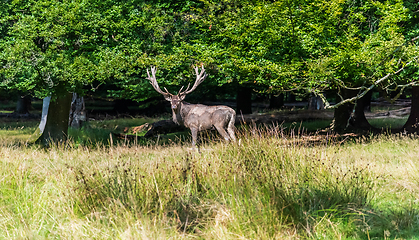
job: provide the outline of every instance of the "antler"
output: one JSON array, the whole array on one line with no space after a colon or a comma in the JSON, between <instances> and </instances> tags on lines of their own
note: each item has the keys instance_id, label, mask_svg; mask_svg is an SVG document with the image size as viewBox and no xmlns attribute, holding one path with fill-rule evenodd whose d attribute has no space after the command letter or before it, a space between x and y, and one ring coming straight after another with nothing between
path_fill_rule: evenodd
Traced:
<instances>
[{"instance_id":1,"label":"antler","mask_svg":"<svg viewBox=\"0 0 419 240\"><path fill-rule=\"evenodd\" d=\"M152 76L150 78L150 74L148 68L147 71L147 76L149 76L145 79L147 79L151 82L150 83L154 88L157 92L165 96L174 96L171 93L170 94L166 88L164 88L166 92L163 92L160 88L156 80L156 75L155 77L156 72L156 68L155 66L151 66L151 72Z\"/></svg>"},{"instance_id":2,"label":"antler","mask_svg":"<svg viewBox=\"0 0 419 240\"><path fill-rule=\"evenodd\" d=\"M200 85L205 79L205 78L209 75L205 73L205 70L203 66L202 65L202 70L199 74L199 68L195 66L194 65L194 69L196 74L196 80L194 84L191 89L189 89L190 85L189 83L188 86L185 91L181 92L181 91L183 88L183 86L180 90L178 94L179 96L182 95L186 95L190 93L196 89L198 85Z\"/></svg>"}]
</instances>

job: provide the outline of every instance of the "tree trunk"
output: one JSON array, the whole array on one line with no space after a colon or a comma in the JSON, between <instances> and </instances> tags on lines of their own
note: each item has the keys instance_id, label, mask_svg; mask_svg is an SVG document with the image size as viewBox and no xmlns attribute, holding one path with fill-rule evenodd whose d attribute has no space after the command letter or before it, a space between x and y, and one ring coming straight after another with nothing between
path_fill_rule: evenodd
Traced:
<instances>
[{"instance_id":1,"label":"tree trunk","mask_svg":"<svg viewBox=\"0 0 419 240\"><path fill-rule=\"evenodd\" d=\"M43 104L42 108L41 119L40 123L38 127L29 139L29 143L33 143L39 140L43 133L45 129L46 124L48 115L48 111L51 97L50 96L43 99Z\"/></svg>"},{"instance_id":2,"label":"tree trunk","mask_svg":"<svg viewBox=\"0 0 419 240\"><path fill-rule=\"evenodd\" d=\"M371 112L371 107L372 95L373 91L370 91L364 96L365 98L363 102L364 108L364 112Z\"/></svg>"},{"instance_id":3,"label":"tree trunk","mask_svg":"<svg viewBox=\"0 0 419 240\"><path fill-rule=\"evenodd\" d=\"M81 128L84 122L86 122L87 118L87 114L85 109L85 105L84 98L77 95L77 93L73 93L71 104L69 120L69 123L70 127L74 128L79 129Z\"/></svg>"},{"instance_id":4,"label":"tree trunk","mask_svg":"<svg viewBox=\"0 0 419 240\"><path fill-rule=\"evenodd\" d=\"M144 137L150 137L155 136L159 134L165 134L170 133L183 131L187 130L187 128L181 125L179 125L173 122L173 120L160 120L162 121L155 122L151 124L145 124L139 127L137 131L143 129L147 129L147 131Z\"/></svg>"},{"instance_id":5,"label":"tree trunk","mask_svg":"<svg viewBox=\"0 0 419 240\"><path fill-rule=\"evenodd\" d=\"M239 87L237 93L237 99L236 97L237 104L237 114L251 114L252 112L252 103L251 99L252 95L252 88L244 87Z\"/></svg>"},{"instance_id":6,"label":"tree trunk","mask_svg":"<svg viewBox=\"0 0 419 240\"><path fill-rule=\"evenodd\" d=\"M317 96L314 95L309 98L308 109L311 110L323 110L324 108L324 104L321 98L318 96Z\"/></svg>"},{"instance_id":7,"label":"tree trunk","mask_svg":"<svg viewBox=\"0 0 419 240\"><path fill-rule=\"evenodd\" d=\"M354 113L351 118L350 120L350 124L352 128L359 129L363 129L367 130L375 128L373 127L372 127L368 121L365 116L365 110L370 104L371 103L372 91L369 91L361 98L357 100L357 104L356 104ZM356 92L355 97L357 93L358 95L358 91L356 91Z\"/></svg>"},{"instance_id":8,"label":"tree trunk","mask_svg":"<svg viewBox=\"0 0 419 240\"><path fill-rule=\"evenodd\" d=\"M334 109L334 119L333 119L331 127L333 131L340 132L344 132L347 128L349 125L349 120L351 116L351 114L354 108L354 104L352 103L346 103ZM344 100L345 99L355 96L356 92L352 91L346 89L343 89L341 94Z\"/></svg>"},{"instance_id":9,"label":"tree trunk","mask_svg":"<svg viewBox=\"0 0 419 240\"><path fill-rule=\"evenodd\" d=\"M410 114L407 120L407 121L403 127L404 130L410 133L417 132L419 132L419 86L413 86L411 91L412 93Z\"/></svg>"},{"instance_id":10,"label":"tree trunk","mask_svg":"<svg viewBox=\"0 0 419 240\"><path fill-rule=\"evenodd\" d=\"M345 131L348 125L348 121L351 115L351 113L353 109L353 104L351 103L346 103L334 109L334 118L332 122L331 129L337 132L341 132Z\"/></svg>"},{"instance_id":11,"label":"tree trunk","mask_svg":"<svg viewBox=\"0 0 419 240\"><path fill-rule=\"evenodd\" d=\"M16 107L15 112L15 113L22 114L27 114L31 108L31 97L29 96L19 96Z\"/></svg>"},{"instance_id":12,"label":"tree trunk","mask_svg":"<svg viewBox=\"0 0 419 240\"><path fill-rule=\"evenodd\" d=\"M67 139L68 126L70 107L72 97L72 93L66 93L56 98L55 101L51 101L51 97L44 98L43 103L42 113L41 120L39 127L31 137L29 142L39 142L44 145L48 146L52 142L58 143L61 142L65 142Z\"/></svg>"},{"instance_id":13,"label":"tree trunk","mask_svg":"<svg viewBox=\"0 0 419 240\"><path fill-rule=\"evenodd\" d=\"M279 109L283 107L284 105L284 94L282 93L278 95L271 94L270 97L269 108L272 109Z\"/></svg>"},{"instance_id":14,"label":"tree trunk","mask_svg":"<svg viewBox=\"0 0 419 240\"><path fill-rule=\"evenodd\" d=\"M347 103L335 108L334 115L334 119L332 123L332 129L337 132L341 132L345 131L349 127L356 129L374 129L369 123L365 116L364 110L366 105L371 98L372 92L370 91L363 97L357 100L357 104L351 103ZM345 99L351 98L356 96L360 92L357 90L352 90L344 89L342 92L342 97Z\"/></svg>"}]
</instances>

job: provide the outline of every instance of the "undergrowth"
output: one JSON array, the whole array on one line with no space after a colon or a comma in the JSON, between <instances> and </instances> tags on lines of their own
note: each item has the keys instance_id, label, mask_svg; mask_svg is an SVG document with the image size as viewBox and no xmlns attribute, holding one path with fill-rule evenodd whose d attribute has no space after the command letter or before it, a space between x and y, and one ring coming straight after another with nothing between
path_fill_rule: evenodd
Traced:
<instances>
[{"instance_id":1,"label":"undergrowth","mask_svg":"<svg viewBox=\"0 0 419 240\"><path fill-rule=\"evenodd\" d=\"M94 143L83 145L69 143L45 149L37 146L5 145L0 146L0 238L9 239L31 238L86 239L183 239L188 238L221 239L411 239L418 236L419 222L418 202L419 194L419 166L417 159L419 148L417 136L389 135L354 137L312 134L308 135L298 130L285 132L281 126L243 128L238 134L238 142L229 144L216 140L211 136L204 138L199 151L192 151L186 144L143 145L115 141L113 145Z\"/></svg>"},{"instance_id":2,"label":"undergrowth","mask_svg":"<svg viewBox=\"0 0 419 240\"><path fill-rule=\"evenodd\" d=\"M216 238L207 231L220 226L235 234L249 238L282 238L286 236L310 238L367 238L372 236L383 237L384 232L372 231L369 221L375 219L382 212L376 211L376 198L378 187L385 179L385 175L379 171L374 163L341 161L338 154L329 154L331 149L339 150L338 140L324 139L312 144L296 136L285 135L278 129L253 129L240 134L240 144L219 144L216 148L211 144L204 145L201 153L181 152L172 156L152 154L143 159L118 162L111 165L95 164L89 167L81 165L74 173L78 186L75 192L78 214L84 216L94 212L105 212L118 206L136 217L146 216L173 224L179 233L202 236L206 238ZM404 230L411 231L412 224L407 224ZM223 212L223 221L219 219Z\"/></svg>"}]
</instances>

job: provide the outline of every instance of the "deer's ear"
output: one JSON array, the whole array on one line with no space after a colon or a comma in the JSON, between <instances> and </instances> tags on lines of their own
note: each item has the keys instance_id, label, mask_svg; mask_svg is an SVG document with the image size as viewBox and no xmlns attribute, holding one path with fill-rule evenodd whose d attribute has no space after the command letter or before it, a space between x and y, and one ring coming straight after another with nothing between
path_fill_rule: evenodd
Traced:
<instances>
[{"instance_id":1,"label":"deer's ear","mask_svg":"<svg viewBox=\"0 0 419 240\"><path fill-rule=\"evenodd\" d=\"M172 100L171 96L170 95L166 95L164 96L167 101L171 102Z\"/></svg>"},{"instance_id":2,"label":"deer's ear","mask_svg":"<svg viewBox=\"0 0 419 240\"><path fill-rule=\"evenodd\" d=\"M179 97L182 102L185 98L187 96L185 95L180 95Z\"/></svg>"}]
</instances>

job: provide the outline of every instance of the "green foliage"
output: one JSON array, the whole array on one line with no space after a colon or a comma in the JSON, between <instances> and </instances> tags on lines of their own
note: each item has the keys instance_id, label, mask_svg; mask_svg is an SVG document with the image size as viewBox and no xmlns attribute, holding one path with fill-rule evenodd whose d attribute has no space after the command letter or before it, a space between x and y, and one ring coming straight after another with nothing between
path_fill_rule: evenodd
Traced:
<instances>
[{"instance_id":1,"label":"green foliage","mask_svg":"<svg viewBox=\"0 0 419 240\"><path fill-rule=\"evenodd\" d=\"M82 87L90 84L118 79L123 80L130 77L134 71L132 67L137 58L148 54L153 55L172 47L163 43L173 21L173 16L163 14L161 9L157 9L142 2L130 1L103 1L99 4L95 1L78 1L66 2L53 1L30 1L24 5L19 2L13 2L7 3L11 10L4 24L9 26L8 30L1 42L3 70L4 85L10 88L15 88L32 92L41 97L51 94L59 88L64 88L68 91L82 91Z\"/></svg>"},{"instance_id":2,"label":"green foliage","mask_svg":"<svg viewBox=\"0 0 419 240\"><path fill-rule=\"evenodd\" d=\"M341 4L341 13L331 23L336 25L334 41L328 44L329 48L316 58L310 59L308 76L313 80L313 88L318 90L323 87L330 88L339 88L368 86L373 84L382 77L395 72L418 55L418 49L416 43L405 37L405 33L412 31L411 27L402 27L411 23L411 15L415 9L405 7L402 1L367 1L363 4L359 3L352 4L346 3ZM380 83L379 87L383 89L412 81L412 72L418 71L416 62L400 75L394 76Z\"/></svg>"},{"instance_id":3,"label":"green foliage","mask_svg":"<svg viewBox=\"0 0 419 240\"><path fill-rule=\"evenodd\" d=\"M185 85L194 79L191 65L204 65L211 76L204 84L207 90L224 85L235 88L239 85L249 86L260 92L277 92L285 89L318 92L328 89L336 89L370 85L382 77L399 69L418 55L417 41L410 40L418 36L418 4L413 0L375 1L349 1L339 0L325 1L289 0L269 2L261 1L187 1L181 4L171 1L110 0L98 2L91 0L61 1L55 0L31 1L7 1L2 5L0 23L0 76L3 87L25 91L41 97L66 90L80 92L95 91L100 84L108 85L108 97L142 100L158 95L145 79L145 69L151 65L159 66L159 81L171 91L177 91L180 85ZM417 79L417 62L400 74L380 83L379 87L385 89L396 85L409 83Z\"/></svg>"}]
</instances>

